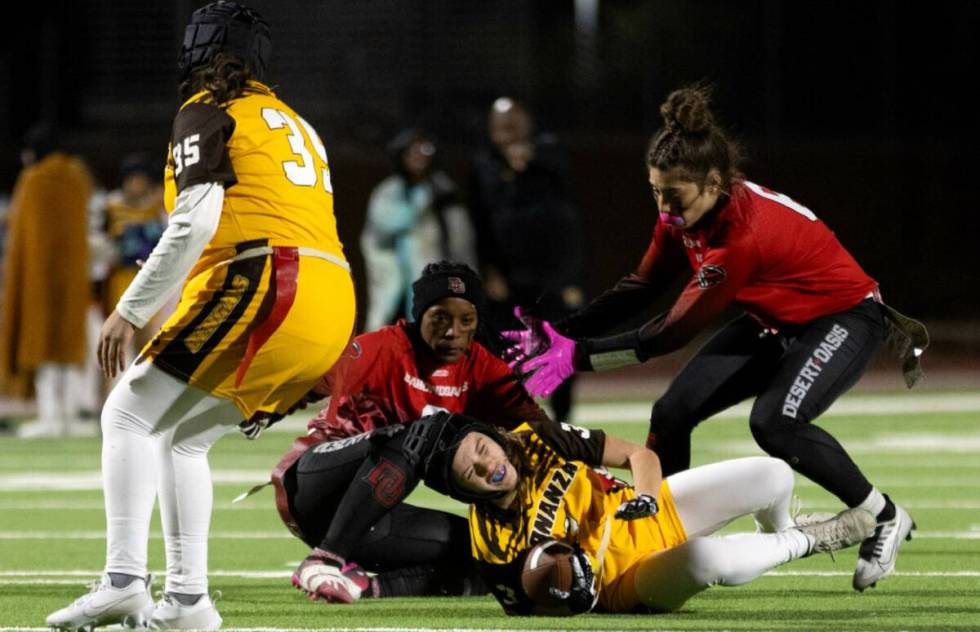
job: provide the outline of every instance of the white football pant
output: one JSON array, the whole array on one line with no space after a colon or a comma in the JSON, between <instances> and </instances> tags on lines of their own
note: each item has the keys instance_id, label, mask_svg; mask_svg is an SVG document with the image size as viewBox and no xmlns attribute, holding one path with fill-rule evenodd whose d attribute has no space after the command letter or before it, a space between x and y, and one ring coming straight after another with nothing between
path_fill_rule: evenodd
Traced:
<instances>
[{"instance_id":1,"label":"white football pant","mask_svg":"<svg viewBox=\"0 0 980 632\"><path fill-rule=\"evenodd\" d=\"M107 554L106 571L145 576L147 572L147 551L150 521L155 497L159 497L167 563L166 592L195 594L207 592L207 542L213 498L213 492L207 452L217 439L241 422L242 415L231 401L216 397L169 375L148 362L130 365L111 392L102 411L103 450L102 465L107 524Z\"/></svg>"},{"instance_id":2,"label":"white football pant","mask_svg":"<svg viewBox=\"0 0 980 632\"><path fill-rule=\"evenodd\" d=\"M784 461L768 457L750 457L710 464L675 474L667 479L678 513L689 539L683 545L653 554L641 562L635 580L637 593L643 603L661 610L675 610L691 597L713 585L738 585L753 580L774 567L805 555L811 545L804 534L792 528L795 524L790 510L794 481L793 471ZM707 537L738 517L752 514L763 532Z\"/></svg>"}]
</instances>

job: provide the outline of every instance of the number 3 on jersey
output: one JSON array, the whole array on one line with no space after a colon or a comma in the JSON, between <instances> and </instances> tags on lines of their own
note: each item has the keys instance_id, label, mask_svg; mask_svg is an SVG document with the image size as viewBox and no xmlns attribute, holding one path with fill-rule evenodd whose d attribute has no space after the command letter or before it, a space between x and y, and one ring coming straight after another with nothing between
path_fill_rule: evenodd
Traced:
<instances>
[{"instance_id":1,"label":"number 3 on jersey","mask_svg":"<svg viewBox=\"0 0 980 632\"><path fill-rule=\"evenodd\" d=\"M307 146L306 141L295 119L288 114L277 109L267 107L262 109L262 115L269 128L273 130L287 128L289 132L287 137L292 153L298 157L298 161L286 161L282 163L286 178L291 182L299 186L315 186L318 176L314 160ZM316 153L324 165L328 164L326 152L324 147L313 127L301 117L297 117ZM329 194L333 192L329 169L325 166L320 170L324 188Z\"/></svg>"},{"instance_id":2,"label":"number 3 on jersey","mask_svg":"<svg viewBox=\"0 0 980 632\"><path fill-rule=\"evenodd\" d=\"M812 221L816 221L818 219L812 211L784 194L775 192L760 186L752 182L744 181L745 186L760 196L778 203L788 208Z\"/></svg>"}]
</instances>

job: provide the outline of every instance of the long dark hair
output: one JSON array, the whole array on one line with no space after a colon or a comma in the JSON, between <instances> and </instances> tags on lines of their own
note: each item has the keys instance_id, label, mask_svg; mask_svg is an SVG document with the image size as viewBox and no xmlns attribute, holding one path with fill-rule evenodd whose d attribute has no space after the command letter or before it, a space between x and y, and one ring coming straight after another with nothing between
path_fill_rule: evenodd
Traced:
<instances>
[{"instance_id":1,"label":"long dark hair","mask_svg":"<svg viewBox=\"0 0 980 632\"><path fill-rule=\"evenodd\" d=\"M248 88L248 82L257 78L250 65L238 57L228 53L220 52L205 65L195 68L185 81L181 82L178 91L181 99L185 101L195 94L201 91L207 91L217 104L225 103L241 96Z\"/></svg>"},{"instance_id":2,"label":"long dark hair","mask_svg":"<svg viewBox=\"0 0 980 632\"><path fill-rule=\"evenodd\" d=\"M729 136L722 126L718 124L710 108L711 85L702 83L675 90L659 108L664 122L663 126L652 138L647 149L646 166L664 171L677 167L684 169L693 180L703 180L713 168L719 171L722 181L722 187L727 189L731 181L742 177L739 168L743 154L741 146Z\"/></svg>"}]
</instances>

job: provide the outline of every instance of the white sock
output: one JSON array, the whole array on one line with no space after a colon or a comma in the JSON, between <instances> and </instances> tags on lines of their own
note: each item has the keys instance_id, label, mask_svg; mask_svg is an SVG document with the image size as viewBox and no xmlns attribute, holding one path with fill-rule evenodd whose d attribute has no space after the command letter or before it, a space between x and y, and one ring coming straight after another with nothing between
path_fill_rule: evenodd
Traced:
<instances>
[{"instance_id":1,"label":"white sock","mask_svg":"<svg viewBox=\"0 0 980 632\"><path fill-rule=\"evenodd\" d=\"M875 486L870 493L857 507L870 512L872 515L877 517L885 507L886 503L884 496Z\"/></svg>"}]
</instances>

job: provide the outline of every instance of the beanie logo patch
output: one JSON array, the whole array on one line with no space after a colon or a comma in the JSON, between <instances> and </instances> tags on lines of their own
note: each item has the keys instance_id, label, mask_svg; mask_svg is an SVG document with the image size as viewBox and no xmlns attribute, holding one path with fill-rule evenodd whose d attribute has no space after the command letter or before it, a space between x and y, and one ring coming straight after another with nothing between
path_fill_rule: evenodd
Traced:
<instances>
[{"instance_id":1,"label":"beanie logo patch","mask_svg":"<svg viewBox=\"0 0 980 632\"><path fill-rule=\"evenodd\" d=\"M465 284L461 278L453 276L449 276L448 279L448 289L452 292L456 294L463 294L466 292L466 288Z\"/></svg>"}]
</instances>

